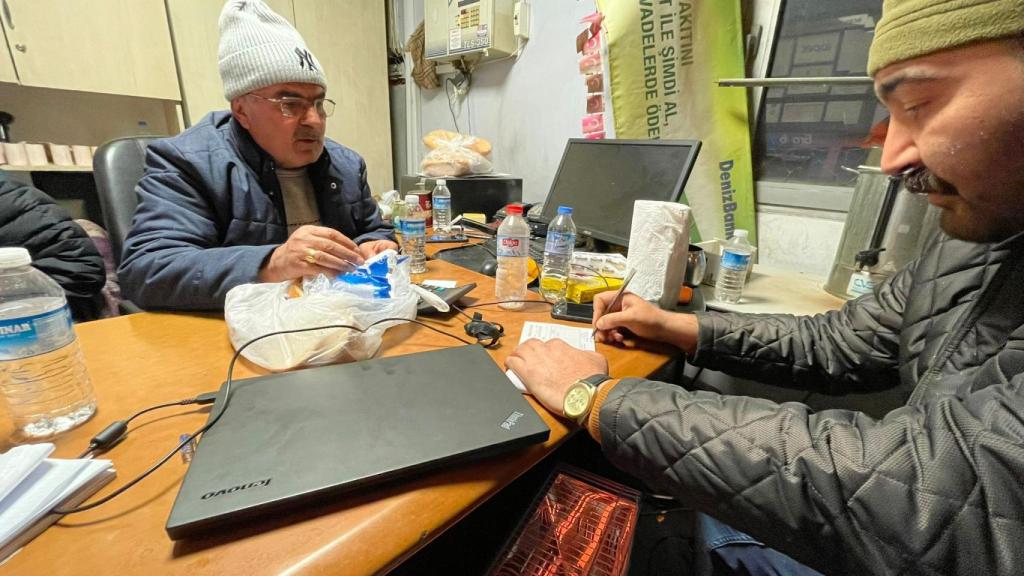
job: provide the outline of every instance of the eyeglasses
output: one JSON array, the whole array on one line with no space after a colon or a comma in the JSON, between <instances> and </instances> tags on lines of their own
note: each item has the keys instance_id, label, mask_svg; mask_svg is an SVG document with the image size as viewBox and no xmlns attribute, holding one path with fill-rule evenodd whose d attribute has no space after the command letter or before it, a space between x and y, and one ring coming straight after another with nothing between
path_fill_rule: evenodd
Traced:
<instances>
[{"instance_id":1,"label":"eyeglasses","mask_svg":"<svg viewBox=\"0 0 1024 576\"><path fill-rule=\"evenodd\" d=\"M315 107L319 116L324 117L328 117L332 115L336 105L334 101L326 98L319 98L312 101L305 98L297 97L288 97L274 98L266 97L253 93L247 94L278 105L283 116L291 118L300 118L305 117L311 107Z\"/></svg>"}]
</instances>

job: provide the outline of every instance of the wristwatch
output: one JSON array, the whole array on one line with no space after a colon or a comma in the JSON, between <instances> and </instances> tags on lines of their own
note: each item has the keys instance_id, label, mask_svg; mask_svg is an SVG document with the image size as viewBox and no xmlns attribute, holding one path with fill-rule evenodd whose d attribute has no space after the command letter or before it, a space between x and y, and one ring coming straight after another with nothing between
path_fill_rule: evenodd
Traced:
<instances>
[{"instance_id":1,"label":"wristwatch","mask_svg":"<svg viewBox=\"0 0 1024 576\"><path fill-rule=\"evenodd\" d=\"M563 412L565 416L582 426L590 414L598 386L605 381L611 378L606 374L597 374L576 381L569 387L563 399Z\"/></svg>"}]
</instances>

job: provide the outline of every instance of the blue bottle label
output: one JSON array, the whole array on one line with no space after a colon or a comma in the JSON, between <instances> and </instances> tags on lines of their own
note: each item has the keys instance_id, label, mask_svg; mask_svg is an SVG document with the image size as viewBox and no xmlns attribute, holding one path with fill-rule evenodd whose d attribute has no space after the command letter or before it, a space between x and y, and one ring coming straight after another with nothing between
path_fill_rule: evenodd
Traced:
<instances>
[{"instance_id":1,"label":"blue bottle label","mask_svg":"<svg viewBox=\"0 0 1024 576\"><path fill-rule=\"evenodd\" d=\"M497 240L497 257L525 257L529 255L529 237L503 236L499 236Z\"/></svg>"},{"instance_id":2,"label":"blue bottle label","mask_svg":"<svg viewBox=\"0 0 1024 576\"><path fill-rule=\"evenodd\" d=\"M724 268L736 271L740 271L745 270L749 262L751 255L749 254L743 254L730 251L725 251L722 256L721 265Z\"/></svg>"},{"instance_id":3,"label":"blue bottle label","mask_svg":"<svg viewBox=\"0 0 1024 576\"><path fill-rule=\"evenodd\" d=\"M0 358L7 359L17 358L49 352L70 343L74 337L71 314L66 304L58 309L35 315L13 319L0 320Z\"/></svg>"},{"instance_id":4,"label":"blue bottle label","mask_svg":"<svg viewBox=\"0 0 1024 576\"><path fill-rule=\"evenodd\" d=\"M575 234L560 232L549 232L546 238L545 248L545 252L554 254L567 255L571 253L575 243Z\"/></svg>"},{"instance_id":5,"label":"blue bottle label","mask_svg":"<svg viewBox=\"0 0 1024 576\"><path fill-rule=\"evenodd\" d=\"M451 205L451 197L435 197L433 200L433 210L439 210L450 209Z\"/></svg>"},{"instance_id":6,"label":"blue bottle label","mask_svg":"<svg viewBox=\"0 0 1024 576\"><path fill-rule=\"evenodd\" d=\"M403 230L403 234L408 235L425 235L426 225L424 220L402 220Z\"/></svg>"}]
</instances>

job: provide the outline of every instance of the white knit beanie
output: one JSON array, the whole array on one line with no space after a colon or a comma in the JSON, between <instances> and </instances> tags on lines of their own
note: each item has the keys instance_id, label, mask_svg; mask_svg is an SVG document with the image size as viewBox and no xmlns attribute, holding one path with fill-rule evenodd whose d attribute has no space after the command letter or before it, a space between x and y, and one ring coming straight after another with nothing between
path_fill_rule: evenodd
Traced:
<instances>
[{"instance_id":1,"label":"white knit beanie","mask_svg":"<svg viewBox=\"0 0 1024 576\"><path fill-rule=\"evenodd\" d=\"M219 21L220 40L218 53L220 74L224 85L224 93L227 100L270 85L292 82L316 84L326 88L327 84L319 62L309 51L301 36L289 22L274 12L261 0L229 0L224 6Z\"/></svg>"}]
</instances>

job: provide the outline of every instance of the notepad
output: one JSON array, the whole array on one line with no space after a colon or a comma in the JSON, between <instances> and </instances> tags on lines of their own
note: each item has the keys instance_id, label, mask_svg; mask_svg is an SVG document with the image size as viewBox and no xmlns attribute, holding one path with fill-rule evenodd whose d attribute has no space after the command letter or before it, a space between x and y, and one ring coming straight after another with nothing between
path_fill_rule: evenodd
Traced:
<instances>
[{"instance_id":1,"label":"notepad","mask_svg":"<svg viewBox=\"0 0 1024 576\"><path fill-rule=\"evenodd\" d=\"M54 450L53 444L37 444L16 447L0 456L0 560L6 558L44 530L61 516L50 513L54 508L74 506L87 498L116 476L110 460L58 459L45 458Z\"/></svg>"},{"instance_id":2,"label":"notepad","mask_svg":"<svg viewBox=\"0 0 1024 576\"><path fill-rule=\"evenodd\" d=\"M560 324L536 322L525 322L520 339L520 344L530 339L537 339L545 342L552 339L561 339L571 346L580 350L592 351L596 350L591 328L572 327ZM506 375L512 383L522 392L527 393L526 389L519 377L511 370L506 370Z\"/></svg>"}]
</instances>

